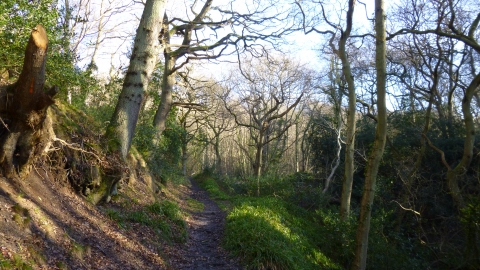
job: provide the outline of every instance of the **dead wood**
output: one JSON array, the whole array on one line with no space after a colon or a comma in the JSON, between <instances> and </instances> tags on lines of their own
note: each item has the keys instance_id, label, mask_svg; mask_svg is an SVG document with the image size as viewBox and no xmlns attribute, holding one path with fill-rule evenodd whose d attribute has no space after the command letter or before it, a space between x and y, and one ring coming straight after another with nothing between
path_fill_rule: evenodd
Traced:
<instances>
[{"instance_id":1,"label":"dead wood","mask_svg":"<svg viewBox=\"0 0 480 270\"><path fill-rule=\"evenodd\" d=\"M13 177L17 176L24 177L30 170L33 158L42 153L45 146L52 137L51 121L47 120L47 108L54 103L53 98L58 91L57 87L52 87L49 91L44 91L45 75L45 69L48 46L48 38L44 27L38 24L32 31L26 48L23 69L17 81L13 84L0 89L0 117L2 121L0 128L0 163L3 175L7 177Z\"/></svg>"}]
</instances>

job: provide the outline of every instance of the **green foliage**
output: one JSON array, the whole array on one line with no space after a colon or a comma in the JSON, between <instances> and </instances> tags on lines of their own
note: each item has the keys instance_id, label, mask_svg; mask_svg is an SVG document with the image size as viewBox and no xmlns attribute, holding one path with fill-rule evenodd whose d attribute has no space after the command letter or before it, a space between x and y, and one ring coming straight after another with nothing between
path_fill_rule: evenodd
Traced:
<instances>
[{"instance_id":1,"label":"green foliage","mask_svg":"<svg viewBox=\"0 0 480 270\"><path fill-rule=\"evenodd\" d=\"M338 206L329 206L329 195L323 195L320 188L314 188L320 184L312 174L298 173L282 178L268 178L261 180L271 184L263 184L263 197L250 197L248 187L244 180L236 178L217 179L208 171L194 177L213 197L231 201L227 221L224 244L226 248L243 259L249 267L256 268L291 269L349 269L352 261L355 247L355 237L357 226L355 210L347 221L340 221ZM368 269L383 269L386 264L391 269L424 269L428 267L428 261L435 255L417 238L404 237L403 231L396 231L394 227L396 214L393 210L386 210L376 207L373 213L369 243ZM252 184L253 191L257 187Z\"/></svg>"},{"instance_id":2,"label":"green foliage","mask_svg":"<svg viewBox=\"0 0 480 270\"><path fill-rule=\"evenodd\" d=\"M55 45L56 38L55 34L57 30L57 19L59 15L56 9L56 5L57 1L51 0L32 1L24 0L17 1L9 0L2 0L0 4L0 40L2 40L2 45L0 49L0 63L2 63L1 69L6 69L18 75L22 67L24 54L26 45L32 29L38 24L42 24L47 31L50 41L50 47Z\"/></svg>"},{"instance_id":3,"label":"green foliage","mask_svg":"<svg viewBox=\"0 0 480 270\"><path fill-rule=\"evenodd\" d=\"M311 163L315 171L320 174L330 172L323 172L328 168L330 168L329 164L333 161L336 155L337 147L335 130L332 127L335 120L335 116L328 114L318 114L312 116L312 122L307 133L307 141L312 151ZM340 165L337 174L342 174L341 166ZM343 156L343 151L341 155Z\"/></svg>"},{"instance_id":4,"label":"green foliage","mask_svg":"<svg viewBox=\"0 0 480 270\"><path fill-rule=\"evenodd\" d=\"M402 239L400 235L394 231L391 225L392 213L384 212L377 212L373 215L369 237L369 249L367 261L368 269L384 269L387 264L389 269L426 269L428 265L427 261L428 249L420 245L419 241L409 242ZM321 241L318 244L328 257L335 261L342 262L344 267L348 269L352 260L355 249L355 238L357 226L356 217L352 216L347 221L341 221L338 214L338 209L320 209L315 212L320 226L318 239Z\"/></svg>"},{"instance_id":5,"label":"green foliage","mask_svg":"<svg viewBox=\"0 0 480 270\"><path fill-rule=\"evenodd\" d=\"M58 22L59 22L60 15L57 8L58 0L41 0L37 1L23 0L2 0L0 3L0 41L2 45L0 48L0 72L8 71L11 80L18 77L23 66L25 48L32 30L38 23L45 27L49 41L48 56L46 66L46 85L57 85L60 89L59 97L66 100L67 90L70 89L80 88L87 89L94 84L89 75L75 68L74 61L76 56L71 54L69 47L69 41L64 39L66 36Z\"/></svg>"},{"instance_id":6,"label":"green foliage","mask_svg":"<svg viewBox=\"0 0 480 270\"><path fill-rule=\"evenodd\" d=\"M5 270L11 269L22 270L29 270L33 269L31 265L23 260L22 257L17 254L15 254L9 259L4 258L1 252L0 253L0 269Z\"/></svg>"}]
</instances>

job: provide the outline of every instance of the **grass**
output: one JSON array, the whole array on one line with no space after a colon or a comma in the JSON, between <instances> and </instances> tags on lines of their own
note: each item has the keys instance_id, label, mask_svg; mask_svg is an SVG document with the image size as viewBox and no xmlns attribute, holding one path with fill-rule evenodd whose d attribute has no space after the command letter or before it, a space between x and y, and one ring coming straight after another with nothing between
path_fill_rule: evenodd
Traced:
<instances>
[{"instance_id":1,"label":"grass","mask_svg":"<svg viewBox=\"0 0 480 270\"><path fill-rule=\"evenodd\" d=\"M217 181L207 173L195 176L196 181L220 204L229 204L223 246L233 254L240 257L247 268L258 269L348 269L353 259L357 224L355 210L347 221L340 220L337 208L326 205L326 198L316 193L315 184L311 179L302 179L303 185L291 184L299 175L290 176L283 179L268 178L269 184L263 184L263 196L257 197L250 196L248 179L238 183ZM419 243L405 243L399 240L401 236L396 236L390 221L394 213L377 210L372 220L369 241L368 265L370 269L382 269L387 266L391 269L428 269L421 253L424 248L418 247Z\"/></svg>"},{"instance_id":2,"label":"grass","mask_svg":"<svg viewBox=\"0 0 480 270\"><path fill-rule=\"evenodd\" d=\"M0 252L0 269L5 270L13 269L20 270L29 270L34 268L24 261L20 255L16 254L13 255L12 258L8 259L4 258L2 254Z\"/></svg>"},{"instance_id":3,"label":"grass","mask_svg":"<svg viewBox=\"0 0 480 270\"><path fill-rule=\"evenodd\" d=\"M187 237L187 227L185 222L183 219L180 209L177 204L166 200L154 203L138 209L122 213L114 209L106 209L106 215L111 219L117 221L120 227L127 229L129 223L137 223L149 227L163 239L169 242L175 242L182 243L186 241Z\"/></svg>"},{"instance_id":4,"label":"grass","mask_svg":"<svg viewBox=\"0 0 480 270\"><path fill-rule=\"evenodd\" d=\"M247 268L260 269L342 269L342 267L324 255L316 244L318 240L317 226L312 215L304 209L288 203L278 198L265 196L261 198L229 194L209 175L204 174L195 177L196 181L209 192L210 196L217 200L229 200L231 203L225 229L224 247L233 254L240 257Z\"/></svg>"},{"instance_id":5,"label":"grass","mask_svg":"<svg viewBox=\"0 0 480 270\"><path fill-rule=\"evenodd\" d=\"M234 207L227 217L224 242L225 248L241 258L248 263L248 267L263 269L340 269L343 268L325 256L315 244L318 242L314 221L305 210L286 203L278 198L270 197L253 198L249 197L234 198Z\"/></svg>"},{"instance_id":6,"label":"grass","mask_svg":"<svg viewBox=\"0 0 480 270\"><path fill-rule=\"evenodd\" d=\"M205 205L201 202L194 199L188 198L187 199L187 204L188 208L195 212L203 212Z\"/></svg>"}]
</instances>

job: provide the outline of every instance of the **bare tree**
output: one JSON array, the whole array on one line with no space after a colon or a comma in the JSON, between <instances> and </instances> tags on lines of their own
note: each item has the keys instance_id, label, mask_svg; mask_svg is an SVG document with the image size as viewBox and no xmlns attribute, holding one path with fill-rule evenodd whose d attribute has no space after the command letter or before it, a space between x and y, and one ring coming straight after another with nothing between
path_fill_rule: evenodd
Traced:
<instances>
[{"instance_id":1,"label":"bare tree","mask_svg":"<svg viewBox=\"0 0 480 270\"><path fill-rule=\"evenodd\" d=\"M350 210L350 203L353 183L354 165L355 134L356 124L356 104L357 100L354 77L352 73L350 61L347 52L347 42L350 38L353 27L353 16L356 0L349 0L345 16L345 24L343 27L341 22L333 22L328 15L326 4L322 2L314 3L320 6L321 20L328 27L334 29L332 30L319 30L315 19L310 20L306 17L310 15L316 18L318 14L309 14L305 12L300 2L296 2L303 16L303 27L305 34L316 33L330 36L328 43L330 48L334 54L338 56L341 61L343 77L346 82L348 93L348 106L347 123L345 145L345 177L343 183L341 202L340 215L342 219L348 217ZM343 14L345 11L341 9L340 14Z\"/></svg>"},{"instance_id":2,"label":"bare tree","mask_svg":"<svg viewBox=\"0 0 480 270\"><path fill-rule=\"evenodd\" d=\"M366 174L359 219L356 237L356 242L355 257L352 265L352 269L366 269L368 242L370 226L371 214L375 192L377 176L385 145L387 130L386 91L386 31L385 22L386 18L384 4L383 0L375 0L375 20L376 42L376 56L375 60L377 76L377 125L373 147L368 159Z\"/></svg>"},{"instance_id":3,"label":"bare tree","mask_svg":"<svg viewBox=\"0 0 480 270\"><path fill-rule=\"evenodd\" d=\"M467 0L463 1L452 1L443 2L429 1L414 1L406 6L404 2L399 8L405 13L401 21L405 24L403 28L398 31L391 34L388 38L391 39L403 34L426 35L436 35L440 37L459 41L478 54L480 51L478 29L480 21L480 13L472 12L475 3ZM447 168L447 172L446 181L451 195L459 212L466 205L459 185L459 181L464 173L469 167L473 157L473 151L475 139L475 125L471 105L473 97L478 93L480 84L480 74L474 70L470 82L464 85L460 85L463 93L461 109L464 118L465 134L464 148L462 157L455 167L451 167L448 163L443 162ZM432 20L427 20L434 14L436 19Z\"/></svg>"},{"instance_id":4,"label":"bare tree","mask_svg":"<svg viewBox=\"0 0 480 270\"><path fill-rule=\"evenodd\" d=\"M237 77L229 79L229 84L225 86L227 90L223 98L225 107L234 118L237 125L248 129L252 142L247 145L238 144L239 146L247 155L253 168L254 174L257 178L257 196L260 192L259 179L261 175L264 162L262 152L265 146L282 135L295 123L288 114L293 112L294 108L298 105L303 96L309 91L312 81L311 75L307 69L287 58L270 59L261 61L254 61L243 67L242 77ZM273 133L267 134L267 132L274 123L281 119L286 123ZM254 148L254 157L250 156L248 148L250 146Z\"/></svg>"},{"instance_id":5,"label":"bare tree","mask_svg":"<svg viewBox=\"0 0 480 270\"><path fill-rule=\"evenodd\" d=\"M271 45L275 45L275 40L295 30L293 26L294 22L287 9L279 6L270 1L260 2L255 1L241 3L242 7L247 4L249 12L243 13L236 11L234 6L239 3L232 2L225 6L213 6L213 0L206 0L198 12L197 7L198 2L194 1L187 12L194 19L175 17L169 20L165 15L163 34L163 39L165 63L161 94L161 101L155 116L153 125L157 128L159 137L164 130L166 119L173 102L172 95L174 86L176 81L175 77L177 72L192 61L209 60L214 60L229 54L249 51L254 54L259 53L258 48L262 51L264 45L259 41L264 41ZM176 45L173 40L175 36L182 40Z\"/></svg>"},{"instance_id":6,"label":"bare tree","mask_svg":"<svg viewBox=\"0 0 480 270\"><path fill-rule=\"evenodd\" d=\"M108 0L63 0L64 7L61 25L63 26L65 45L65 50L69 50L74 57L75 64L83 63L89 68L96 69L98 58L100 53L104 53L108 42L109 47L121 46L132 36L127 27L134 19L134 13L139 10L140 5L132 1ZM117 49L112 50L117 52Z\"/></svg>"}]
</instances>

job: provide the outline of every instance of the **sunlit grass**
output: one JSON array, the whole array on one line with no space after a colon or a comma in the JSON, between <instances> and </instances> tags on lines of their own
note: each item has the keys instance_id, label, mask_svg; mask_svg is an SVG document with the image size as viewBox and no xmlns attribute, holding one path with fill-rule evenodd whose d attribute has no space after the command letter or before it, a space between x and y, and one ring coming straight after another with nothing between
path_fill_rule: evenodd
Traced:
<instances>
[{"instance_id":1,"label":"sunlit grass","mask_svg":"<svg viewBox=\"0 0 480 270\"><path fill-rule=\"evenodd\" d=\"M235 206L228 216L225 234L225 247L234 254L241 257L247 263L249 267L265 269L269 268L276 269L341 269L341 267L333 262L319 250L315 243L316 236L315 225L302 209L291 206L276 198L259 198L237 197L234 201Z\"/></svg>"}]
</instances>

